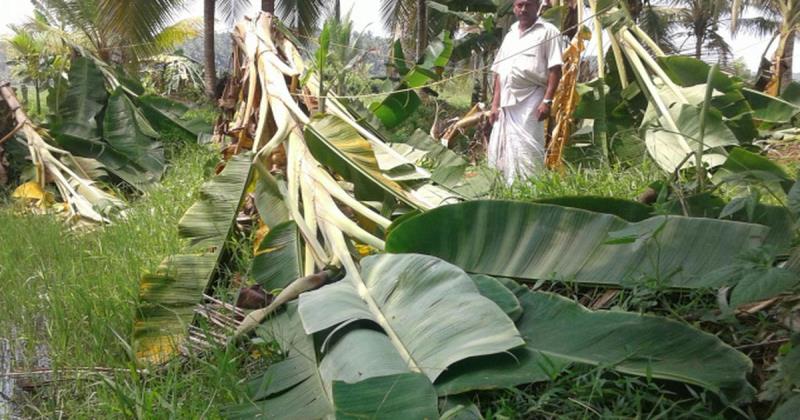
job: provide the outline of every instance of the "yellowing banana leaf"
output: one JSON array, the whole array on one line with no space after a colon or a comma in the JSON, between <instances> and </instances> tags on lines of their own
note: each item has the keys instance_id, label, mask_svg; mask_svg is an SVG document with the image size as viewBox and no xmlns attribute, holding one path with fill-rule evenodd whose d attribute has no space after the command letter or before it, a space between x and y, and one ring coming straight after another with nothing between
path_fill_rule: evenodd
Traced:
<instances>
[{"instance_id":1,"label":"yellowing banana leaf","mask_svg":"<svg viewBox=\"0 0 800 420\"><path fill-rule=\"evenodd\" d=\"M697 280L705 274L730 263L742 252L760 246L767 236L768 228L759 225L710 219L673 216L656 216L634 224L612 215L551 205L505 201L472 201L438 208L405 221L392 230L386 242L386 252L415 252L436 256L457 265L468 272L534 281L539 279L629 287L646 283L678 288L695 288Z\"/></svg>"},{"instance_id":2,"label":"yellowing banana leaf","mask_svg":"<svg viewBox=\"0 0 800 420\"><path fill-rule=\"evenodd\" d=\"M194 309L213 282L219 260L233 224L246 186L250 177L251 159L250 155L239 155L228 161L224 170L201 188L201 198L189 209L180 222L179 233L194 245L187 249L185 254L168 257L154 274L144 275L140 283L138 304L135 316L133 336L133 348L138 360L146 362L161 363L173 356L183 345L188 333L187 329L194 316Z\"/></svg>"},{"instance_id":3,"label":"yellowing banana leaf","mask_svg":"<svg viewBox=\"0 0 800 420\"><path fill-rule=\"evenodd\" d=\"M381 254L364 258L360 275L349 274L341 281L301 295L299 301L299 310L306 333L312 333L347 324L357 320L370 320L384 326L395 349L413 372L422 372L433 382L448 366L465 358L502 352L523 345L512 322L495 303L480 294L472 280L459 268L433 257L409 254L403 255ZM455 310L460 312L457 318L450 316Z\"/></svg>"},{"instance_id":4,"label":"yellowing banana leaf","mask_svg":"<svg viewBox=\"0 0 800 420\"><path fill-rule=\"evenodd\" d=\"M17 187L12 194L12 198L34 202L41 206L45 206L55 201L53 195L43 190L37 181L29 181Z\"/></svg>"},{"instance_id":5,"label":"yellowing banana leaf","mask_svg":"<svg viewBox=\"0 0 800 420\"><path fill-rule=\"evenodd\" d=\"M412 207L424 209L436 207L446 200L449 193L432 189L411 188L392 179L381 170L372 148L371 143L360 134L347 122L337 117L330 115L313 119L305 131L306 143L315 158L322 164L332 169L345 179L355 184L357 199L382 199L384 194L389 194Z\"/></svg>"}]
</instances>

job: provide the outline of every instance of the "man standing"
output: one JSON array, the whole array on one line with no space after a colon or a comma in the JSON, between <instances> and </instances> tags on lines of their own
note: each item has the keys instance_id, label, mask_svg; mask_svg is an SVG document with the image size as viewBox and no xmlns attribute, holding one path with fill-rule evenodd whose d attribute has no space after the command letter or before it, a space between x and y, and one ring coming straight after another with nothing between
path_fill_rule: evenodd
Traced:
<instances>
[{"instance_id":1,"label":"man standing","mask_svg":"<svg viewBox=\"0 0 800 420\"><path fill-rule=\"evenodd\" d=\"M538 19L539 0L514 0L513 9L518 21L513 24L505 37L492 66L492 70L495 74L493 99L490 120L493 125L488 152L489 165L501 171L507 183L511 184L515 178L527 178L544 165L545 149L544 122L549 115L552 102L561 74L562 56L561 36L559 30L551 24Z\"/></svg>"}]
</instances>

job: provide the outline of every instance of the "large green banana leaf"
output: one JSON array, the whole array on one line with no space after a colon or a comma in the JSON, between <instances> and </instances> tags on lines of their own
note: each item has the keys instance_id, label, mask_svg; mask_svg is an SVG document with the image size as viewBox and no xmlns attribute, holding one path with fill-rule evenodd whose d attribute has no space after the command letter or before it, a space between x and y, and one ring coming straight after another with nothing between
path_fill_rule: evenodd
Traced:
<instances>
[{"instance_id":1,"label":"large green banana leaf","mask_svg":"<svg viewBox=\"0 0 800 420\"><path fill-rule=\"evenodd\" d=\"M227 418L322 418L336 413L337 417L351 417L357 413L369 413L378 418L437 418L436 393L425 375L410 373L408 368L392 346L387 336L375 330L364 328L349 328L333 341L319 363L313 337L305 334L297 309L297 302L288 303L285 310L260 327L257 333L264 339L276 342L283 352L286 359L272 365L261 375L248 384L247 402L227 408L224 413Z\"/></svg>"},{"instance_id":2,"label":"large green banana leaf","mask_svg":"<svg viewBox=\"0 0 800 420\"><path fill-rule=\"evenodd\" d=\"M588 196L566 196L534 200L538 203L551 204L568 207L615 215L630 222L638 222L654 216L657 212L654 207L634 201L608 197ZM735 212L729 216L730 220L759 224L771 228L763 244L774 246L779 250L784 250L788 248L796 234L798 226L793 215L785 207L759 204L752 209L752 218L745 209ZM683 215L685 210L690 217L718 218L727 204L722 198L706 193L685 197L683 204L677 199L673 199L662 205L660 211L675 215Z\"/></svg>"},{"instance_id":3,"label":"large green banana leaf","mask_svg":"<svg viewBox=\"0 0 800 420\"><path fill-rule=\"evenodd\" d=\"M742 91L753 110L753 119L766 123L786 123L790 122L792 118L800 112L800 107L797 106L780 98L774 97L755 90L744 88Z\"/></svg>"},{"instance_id":4,"label":"large green banana leaf","mask_svg":"<svg viewBox=\"0 0 800 420\"><path fill-rule=\"evenodd\" d=\"M511 320L497 305L480 294L472 280L459 268L433 257L412 254L404 255L381 254L363 259L360 277L349 273L344 280L300 296L299 309L306 333L313 333L359 320L371 320L384 327L397 351L414 371L424 373L433 382L450 365L465 358L502 352L523 344ZM457 318L451 317L456 311L460 314Z\"/></svg>"},{"instance_id":5,"label":"large green banana leaf","mask_svg":"<svg viewBox=\"0 0 800 420\"><path fill-rule=\"evenodd\" d=\"M503 284L514 292L524 311L516 324L526 343L524 347L509 353L469 359L455 365L439 378L436 384L439 395L450 395L470 390L500 388L553 379L569 362L607 367L628 374L678 381L701 386L724 395L732 400L747 399L754 391L745 378L752 366L748 358L712 335L676 321L661 317L624 312L592 311L568 299L551 293L535 292L504 278Z\"/></svg>"},{"instance_id":6,"label":"large green banana leaf","mask_svg":"<svg viewBox=\"0 0 800 420\"><path fill-rule=\"evenodd\" d=\"M105 89L105 78L94 61L82 57L75 60L69 74L69 87L63 100L59 107L62 111L54 117L52 131L56 139L61 146L75 155L95 159L103 165L105 169L132 186L142 190L159 181L165 168L163 151L160 143L155 140L160 136L131 101L120 86L109 96Z\"/></svg>"},{"instance_id":7,"label":"large green banana leaf","mask_svg":"<svg viewBox=\"0 0 800 420\"><path fill-rule=\"evenodd\" d=\"M692 162L684 162L687 156L698 148L700 137L700 104L704 98L706 84L685 88L678 88L689 103L685 103L670 89L662 86L657 93L669 109L669 115L659 115L651 101L648 106L641 127L645 132L645 141L648 152L662 169L669 172L692 166ZM719 166L726 160L722 148L739 144L735 135L724 123L722 114L713 107L705 116L705 131L703 141L704 150L703 161L711 167ZM679 132L672 130L666 119L672 119Z\"/></svg>"},{"instance_id":8,"label":"large green banana leaf","mask_svg":"<svg viewBox=\"0 0 800 420\"><path fill-rule=\"evenodd\" d=\"M186 338L188 325L192 322L194 310L214 278L224 246L234 222L246 186L250 177L251 159L250 155L239 155L228 161L224 170L201 188L200 198L186 213L179 223L180 234L192 243L185 254L168 257L154 274L143 275L139 289L139 301L135 316L133 336L133 347L138 359L143 361L160 362L174 355Z\"/></svg>"},{"instance_id":9,"label":"large green banana leaf","mask_svg":"<svg viewBox=\"0 0 800 420\"><path fill-rule=\"evenodd\" d=\"M99 141L100 135L95 117L103 109L108 95L105 89L105 80L102 73L92 61L83 57L79 57L72 62L69 74L69 86L60 108L60 115L56 115L53 124L52 131L60 145L71 151L73 142L82 140Z\"/></svg>"},{"instance_id":10,"label":"large green banana leaf","mask_svg":"<svg viewBox=\"0 0 800 420\"><path fill-rule=\"evenodd\" d=\"M741 252L760 246L766 237L769 228L759 225L710 219L673 216L658 216L632 223L611 215L551 205L504 201L472 201L438 208L405 221L392 230L386 242L386 252L417 252L435 256L455 264L469 272L528 280L555 280L626 287L647 284L679 288L697 288L699 278L718 268L730 264Z\"/></svg>"},{"instance_id":11,"label":"large green banana leaf","mask_svg":"<svg viewBox=\"0 0 800 420\"><path fill-rule=\"evenodd\" d=\"M722 113L725 118L725 123L741 143L749 143L759 135L752 117L753 110L742 92L742 83L733 80L722 72L717 71L712 78L712 86L718 93L712 98L711 105ZM708 80L708 74L711 68L709 64L692 57L676 56L657 57L658 62L673 82L683 87L688 87L705 84Z\"/></svg>"},{"instance_id":12,"label":"large green banana leaf","mask_svg":"<svg viewBox=\"0 0 800 420\"><path fill-rule=\"evenodd\" d=\"M127 165L111 169L131 185L140 186L142 178L145 186L159 181L165 169L165 162L163 149L160 142L154 141L161 136L153 130L149 123L134 105L121 88L117 88L109 98L103 121L103 137L110 147L127 159ZM98 159L104 161L102 153Z\"/></svg>"},{"instance_id":13,"label":"large green banana leaf","mask_svg":"<svg viewBox=\"0 0 800 420\"><path fill-rule=\"evenodd\" d=\"M441 396L475 388L478 383L482 388L505 387L549 379L546 373L553 375L567 362L604 366L624 373L683 382L698 385L724 395L732 401L750 398L754 392L746 377L753 363L743 354L735 350L712 335L676 321L661 317L624 312L604 311L592 311L566 298L550 293L534 292L511 281L504 282L512 289L522 305L522 317L516 324L525 339L525 347L508 355L471 359L457 365L437 382L437 389ZM527 377L518 372L529 372L535 374Z\"/></svg>"},{"instance_id":14,"label":"large green banana leaf","mask_svg":"<svg viewBox=\"0 0 800 420\"><path fill-rule=\"evenodd\" d=\"M186 116L190 110L188 106L172 100L163 97L152 95L145 95L137 98L137 102L145 115L152 125L162 132L171 132L180 136L189 141L195 141L200 133L211 133L212 127L200 119Z\"/></svg>"}]
</instances>

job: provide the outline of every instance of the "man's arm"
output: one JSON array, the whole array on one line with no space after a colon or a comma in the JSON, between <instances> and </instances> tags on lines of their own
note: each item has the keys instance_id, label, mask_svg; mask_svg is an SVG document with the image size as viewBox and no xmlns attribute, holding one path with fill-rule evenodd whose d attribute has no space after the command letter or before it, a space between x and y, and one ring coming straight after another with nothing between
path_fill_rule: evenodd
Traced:
<instances>
[{"instance_id":1,"label":"man's arm","mask_svg":"<svg viewBox=\"0 0 800 420\"><path fill-rule=\"evenodd\" d=\"M490 116L489 115L490 124L494 124L498 117L500 104L500 83L498 75L495 74L494 78L493 89L493 97L491 109Z\"/></svg>"},{"instance_id":2,"label":"man's arm","mask_svg":"<svg viewBox=\"0 0 800 420\"><path fill-rule=\"evenodd\" d=\"M554 96L561 77L561 66L560 65L549 68L548 72L548 81L544 97L544 100L537 109L537 120L542 121L549 117L552 100Z\"/></svg>"}]
</instances>

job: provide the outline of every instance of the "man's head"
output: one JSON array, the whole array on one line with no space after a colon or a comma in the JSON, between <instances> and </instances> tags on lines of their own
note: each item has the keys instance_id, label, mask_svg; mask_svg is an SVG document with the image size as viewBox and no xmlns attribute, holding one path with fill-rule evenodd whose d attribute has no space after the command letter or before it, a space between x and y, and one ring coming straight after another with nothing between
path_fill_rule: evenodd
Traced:
<instances>
[{"instance_id":1,"label":"man's head","mask_svg":"<svg viewBox=\"0 0 800 420\"><path fill-rule=\"evenodd\" d=\"M513 11L519 22L521 27L526 28L532 25L537 20L537 15L540 4L540 0L514 0L513 7Z\"/></svg>"}]
</instances>

